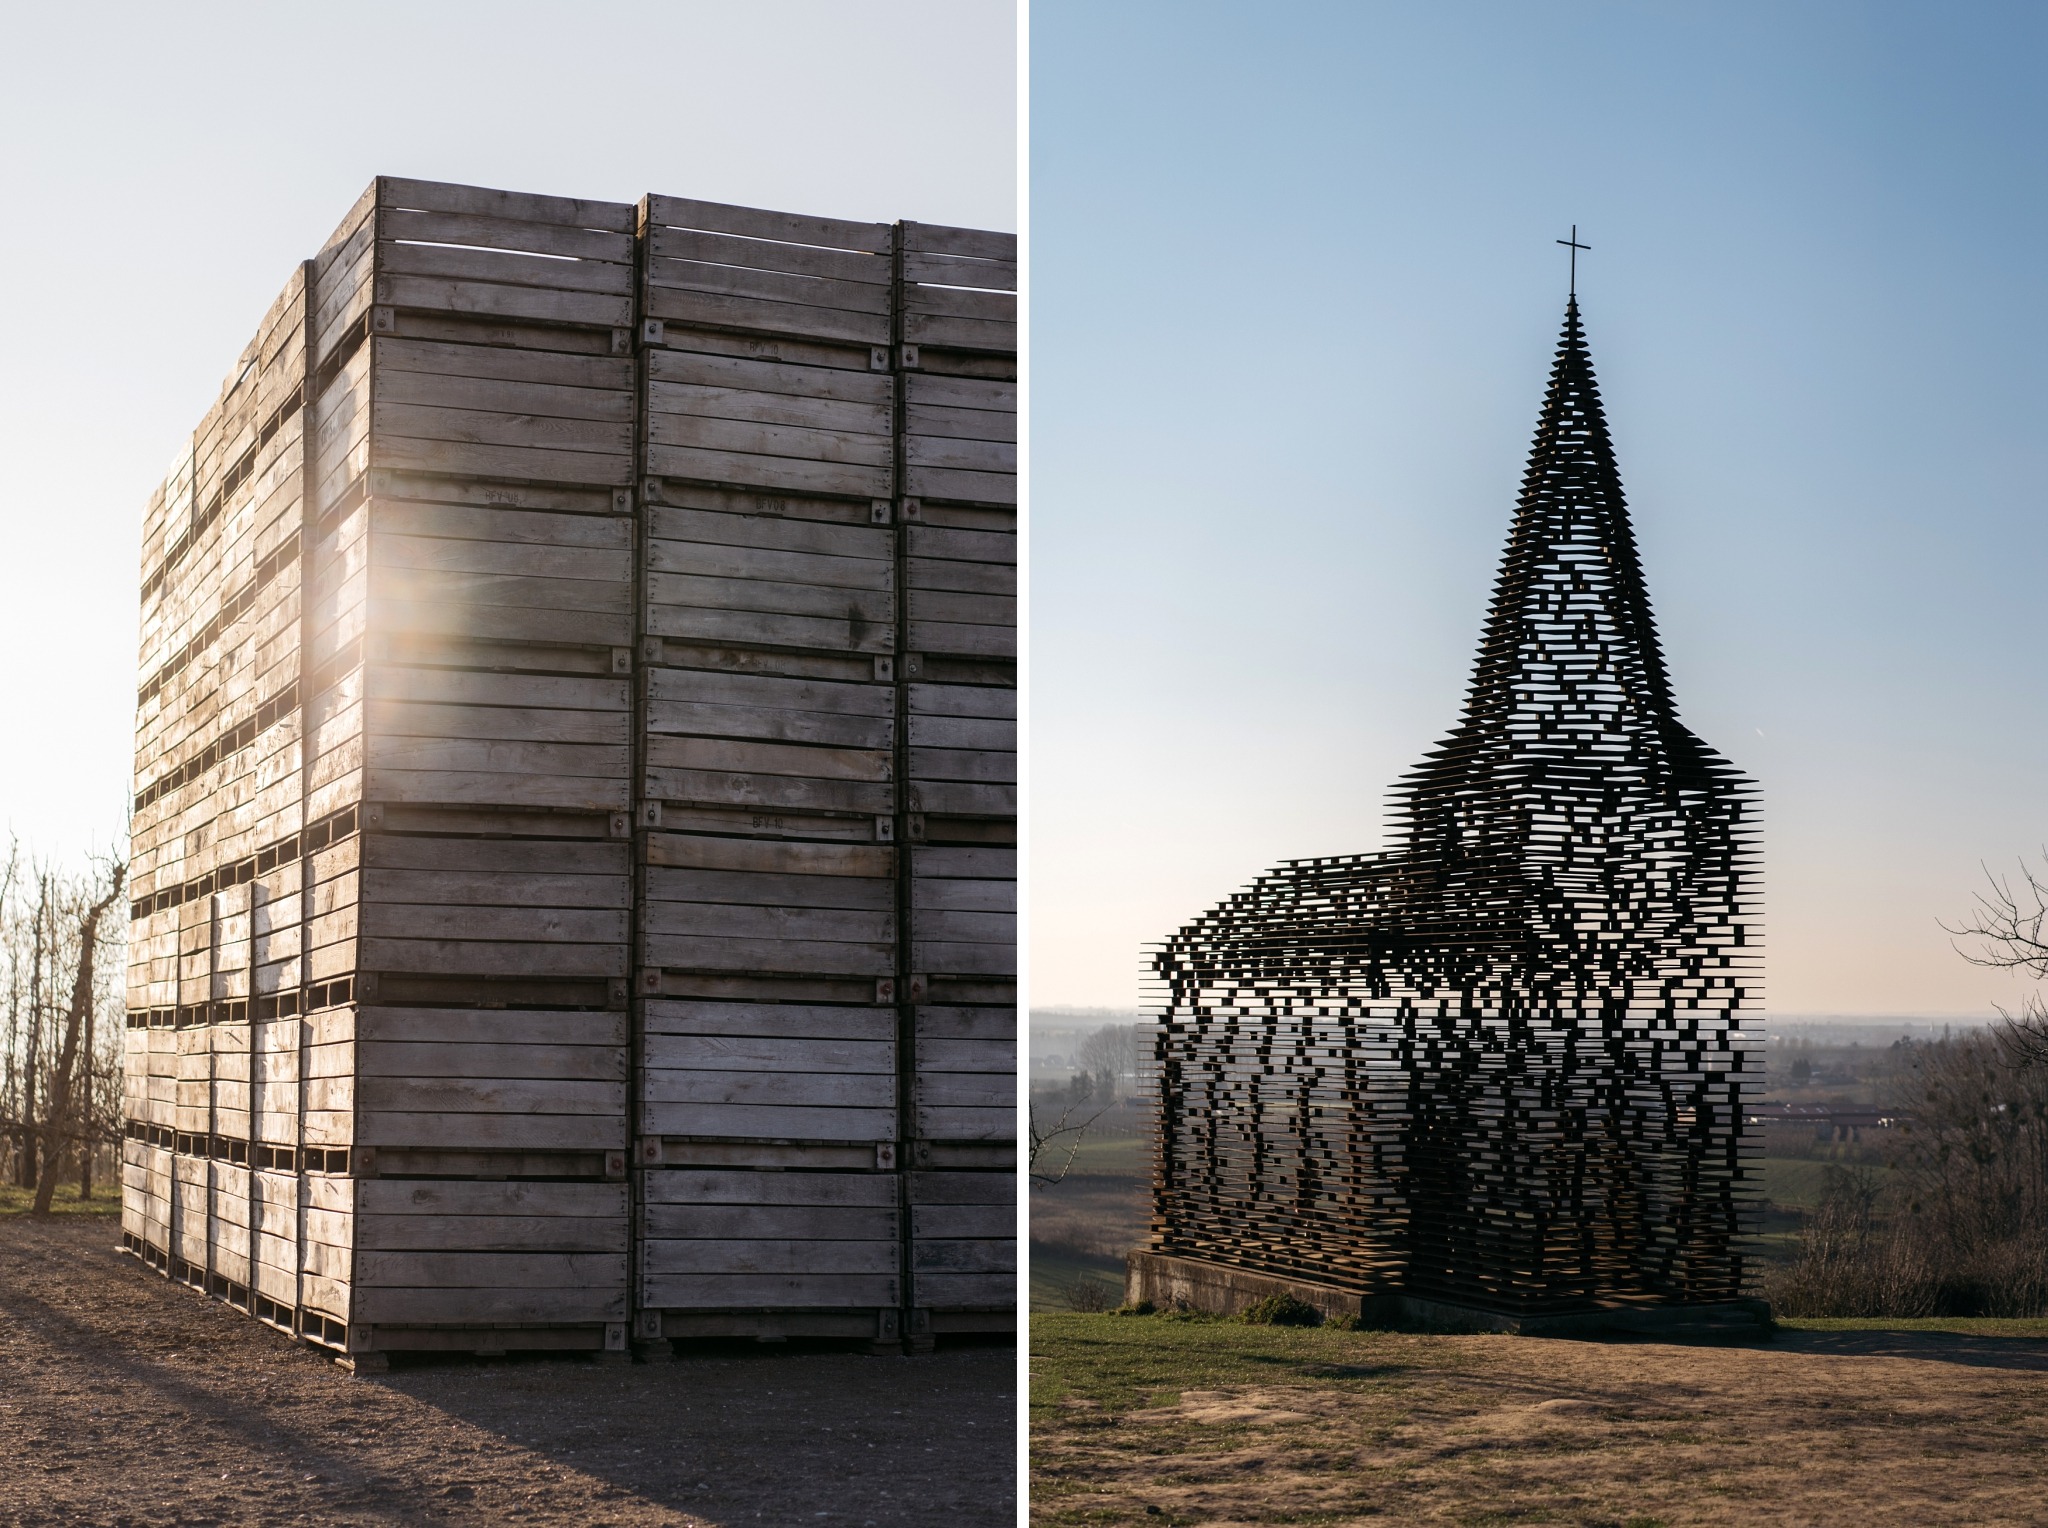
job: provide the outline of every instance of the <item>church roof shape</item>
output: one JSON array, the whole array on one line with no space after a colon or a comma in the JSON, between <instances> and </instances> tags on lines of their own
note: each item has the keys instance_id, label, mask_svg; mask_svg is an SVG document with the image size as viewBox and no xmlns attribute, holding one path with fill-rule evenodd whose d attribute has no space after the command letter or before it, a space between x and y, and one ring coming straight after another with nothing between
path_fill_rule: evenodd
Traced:
<instances>
[{"instance_id":1,"label":"church roof shape","mask_svg":"<svg viewBox=\"0 0 2048 1528\"><path fill-rule=\"evenodd\" d=\"M1741 1292L1755 1182L1742 1163L1742 1098L1757 1076L1744 1013L1756 996L1751 784L1679 721L1575 295L1566 317L1463 709L1455 728L1395 785L1389 850L1281 864L1172 934L1154 954L1162 1116L1154 1250L1368 1290L1403 1289L1485 1305L1558 1308L1605 1299L1726 1300Z\"/></svg>"}]
</instances>

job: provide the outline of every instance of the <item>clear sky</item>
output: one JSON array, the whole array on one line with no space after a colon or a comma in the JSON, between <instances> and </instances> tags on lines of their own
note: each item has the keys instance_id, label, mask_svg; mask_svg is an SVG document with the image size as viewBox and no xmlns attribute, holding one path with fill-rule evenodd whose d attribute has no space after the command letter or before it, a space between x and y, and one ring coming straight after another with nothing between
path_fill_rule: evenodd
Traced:
<instances>
[{"instance_id":1,"label":"clear sky","mask_svg":"<svg viewBox=\"0 0 2048 1528\"><path fill-rule=\"evenodd\" d=\"M867 220L909 219L1011 230L1017 226L1016 13L1009 0L816 0L377 3L335 8L301 4L9 5L0 24L0 285L9 295L0 389L0 826L60 858L109 842L125 828L131 771L140 518L148 497L297 262L313 253L377 173L622 201L654 192Z\"/></svg>"},{"instance_id":2,"label":"clear sky","mask_svg":"<svg viewBox=\"0 0 2048 1528\"><path fill-rule=\"evenodd\" d=\"M1991 4L1117 4L1040 0L1032 7L1032 1001L1133 1005L1141 946L1282 858L1379 848L1387 786L1456 720L1563 311L1566 229L1580 226L1580 295L1682 714L1762 785L1768 1006L1776 1013L1983 1015L2015 985L1962 964L1937 923L1966 911L1986 861L2010 863L2048 841L2048 164L2048 10Z\"/></svg>"}]
</instances>

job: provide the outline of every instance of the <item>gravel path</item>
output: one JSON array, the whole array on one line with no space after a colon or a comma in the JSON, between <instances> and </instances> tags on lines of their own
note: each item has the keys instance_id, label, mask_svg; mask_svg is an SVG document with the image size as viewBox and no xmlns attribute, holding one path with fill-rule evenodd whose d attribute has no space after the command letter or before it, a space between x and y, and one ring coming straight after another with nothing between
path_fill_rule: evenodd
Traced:
<instances>
[{"instance_id":1,"label":"gravel path","mask_svg":"<svg viewBox=\"0 0 2048 1528\"><path fill-rule=\"evenodd\" d=\"M30 1525L521 1523L747 1525L1004 1525L1015 1521L1015 1351L1007 1346L947 1348L920 1359L787 1350L624 1366L567 1360L448 1360L360 1378L239 1313L161 1278L113 1250L119 1231L112 1219L0 1217L0 1523Z\"/></svg>"}]
</instances>

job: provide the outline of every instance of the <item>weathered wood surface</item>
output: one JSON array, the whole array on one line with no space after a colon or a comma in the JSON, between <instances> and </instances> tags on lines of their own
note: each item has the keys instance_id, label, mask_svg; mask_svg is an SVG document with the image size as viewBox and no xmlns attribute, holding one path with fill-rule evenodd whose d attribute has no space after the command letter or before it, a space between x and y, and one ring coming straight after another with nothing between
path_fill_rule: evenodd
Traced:
<instances>
[{"instance_id":1,"label":"weathered wood surface","mask_svg":"<svg viewBox=\"0 0 2048 1528\"><path fill-rule=\"evenodd\" d=\"M890 1151L916 1139L1013 1140L1002 1097L1013 1059L1015 539L1014 240L963 231L845 222L651 196L640 208L380 177L281 294L147 508L144 532L123 1235L159 1266L330 1343L352 1323L613 1324L640 1298L697 1311L858 1310L902 1304L913 1236ZM627 1121L648 1140L832 1172L735 1170L717 1205L664 1201L661 1183L712 1193L689 1169L644 1168L645 1225L627 1218ZM489 1183L493 1166L564 1181Z\"/></svg>"}]
</instances>

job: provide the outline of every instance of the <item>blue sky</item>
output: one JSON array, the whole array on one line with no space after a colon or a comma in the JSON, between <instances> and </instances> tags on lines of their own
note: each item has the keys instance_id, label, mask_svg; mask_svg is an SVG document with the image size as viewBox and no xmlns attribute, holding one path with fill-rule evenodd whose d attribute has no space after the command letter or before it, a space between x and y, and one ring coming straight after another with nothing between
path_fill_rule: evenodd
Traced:
<instances>
[{"instance_id":1,"label":"blue sky","mask_svg":"<svg viewBox=\"0 0 2048 1528\"><path fill-rule=\"evenodd\" d=\"M1282 857L1378 848L1386 787L1455 719L1562 315L1567 227L1581 228L1580 296L1683 715L1763 787L1769 1004L1776 1013L1980 1015L2020 989L1963 964L1938 924L1965 911L1988 862L2009 864L2048 841L2048 436L2047 11L2001 6L1783 4L1115 5L1039 0L1032 8L1032 993L1034 1002L1121 1005L1135 1001L1140 946Z\"/></svg>"}]
</instances>

